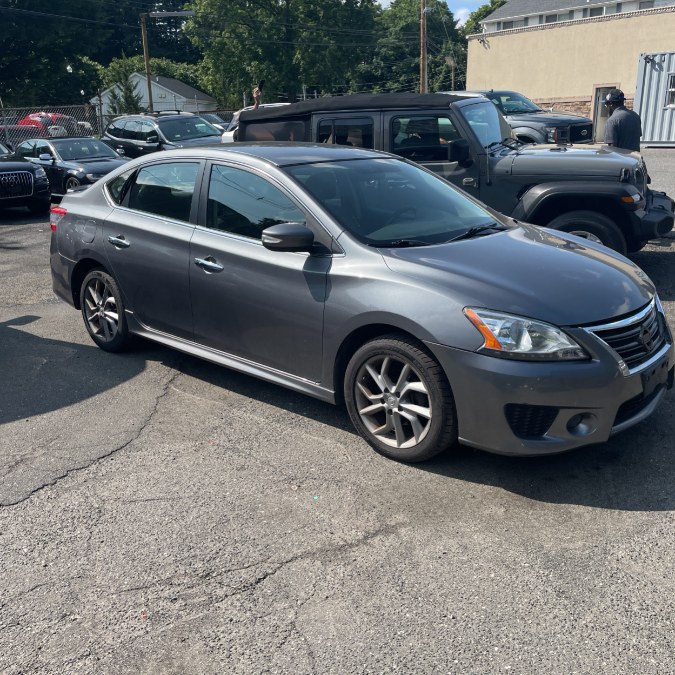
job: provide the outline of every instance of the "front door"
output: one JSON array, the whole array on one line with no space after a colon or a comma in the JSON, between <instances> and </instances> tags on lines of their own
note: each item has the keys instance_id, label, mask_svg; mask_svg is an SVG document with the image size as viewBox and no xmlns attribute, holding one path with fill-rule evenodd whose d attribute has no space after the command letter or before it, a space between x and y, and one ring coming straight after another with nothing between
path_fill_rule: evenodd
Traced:
<instances>
[{"instance_id":1,"label":"front door","mask_svg":"<svg viewBox=\"0 0 675 675\"><path fill-rule=\"evenodd\" d=\"M190 285L196 342L271 368L316 382L321 379L323 317L327 278L332 258L299 253L273 251L263 248L260 235L265 227L284 222L306 222L306 215L280 188L261 176L240 168L214 163L210 169L207 203L191 242L190 261Z\"/></svg>"}]
</instances>

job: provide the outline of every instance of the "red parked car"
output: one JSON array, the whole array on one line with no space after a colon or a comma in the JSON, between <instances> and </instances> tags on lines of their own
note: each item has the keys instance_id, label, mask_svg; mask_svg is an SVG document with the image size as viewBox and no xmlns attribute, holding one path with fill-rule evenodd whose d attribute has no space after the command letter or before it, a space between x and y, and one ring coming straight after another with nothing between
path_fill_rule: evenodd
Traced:
<instances>
[{"instance_id":1,"label":"red parked car","mask_svg":"<svg viewBox=\"0 0 675 675\"><path fill-rule=\"evenodd\" d=\"M74 117L60 113L37 112L27 115L18 122L19 125L36 127L44 136L77 136L79 133L77 121Z\"/></svg>"}]
</instances>

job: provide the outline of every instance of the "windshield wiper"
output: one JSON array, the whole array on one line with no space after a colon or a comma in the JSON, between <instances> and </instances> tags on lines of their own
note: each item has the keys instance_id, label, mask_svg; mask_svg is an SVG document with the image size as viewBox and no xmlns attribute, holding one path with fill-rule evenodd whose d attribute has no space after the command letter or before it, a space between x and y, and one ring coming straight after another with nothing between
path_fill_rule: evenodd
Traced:
<instances>
[{"instance_id":1,"label":"windshield wiper","mask_svg":"<svg viewBox=\"0 0 675 675\"><path fill-rule=\"evenodd\" d=\"M465 239L473 238L474 237L485 232L492 231L502 231L510 228L497 222L493 223L472 227L463 233L445 242L449 243Z\"/></svg>"},{"instance_id":2,"label":"windshield wiper","mask_svg":"<svg viewBox=\"0 0 675 675\"><path fill-rule=\"evenodd\" d=\"M406 247L425 246L431 245L430 242L412 239L399 239L386 242L380 242L372 244L373 246L385 248L394 248L398 247L402 248Z\"/></svg>"},{"instance_id":3,"label":"windshield wiper","mask_svg":"<svg viewBox=\"0 0 675 675\"><path fill-rule=\"evenodd\" d=\"M485 146L485 149L489 151L491 149L498 146L502 146L503 145L503 141L499 140L501 141L494 141Z\"/></svg>"}]
</instances>

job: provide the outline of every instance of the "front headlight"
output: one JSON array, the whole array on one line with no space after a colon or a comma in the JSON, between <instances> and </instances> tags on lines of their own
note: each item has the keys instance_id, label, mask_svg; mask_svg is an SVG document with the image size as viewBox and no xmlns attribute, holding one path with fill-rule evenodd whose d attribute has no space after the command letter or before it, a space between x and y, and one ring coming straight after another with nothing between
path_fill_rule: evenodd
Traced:
<instances>
[{"instance_id":1,"label":"front headlight","mask_svg":"<svg viewBox=\"0 0 675 675\"><path fill-rule=\"evenodd\" d=\"M559 134L558 128L554 127L545 127L545 131L547 135L547 142L552 143L557 143Z\"/></svg>"},{"instance_id":2,"label":"front headlight","mask_svg":"<svg viewBox=\"0 0 675 675\"><path fill-rule=\"evenodd\" d=\"M36 178L38 178L43 179L47 177L47 175L45 171L42 167L37 167L35 173Z\"/></svg>"},{"instance_id":3,"label":"front headlight","mask_svg":"<svg viewBox=\"0 0 675 675\"><path fill-rule=\"evenodd\" d=\"M569 336L557 327L540 321L485 309L465 308L463 312L484 338L484 343L480 350L491 355L506 358L547 361L582 360L590 358L586 351Z\"/></svg>"}]
</instances>

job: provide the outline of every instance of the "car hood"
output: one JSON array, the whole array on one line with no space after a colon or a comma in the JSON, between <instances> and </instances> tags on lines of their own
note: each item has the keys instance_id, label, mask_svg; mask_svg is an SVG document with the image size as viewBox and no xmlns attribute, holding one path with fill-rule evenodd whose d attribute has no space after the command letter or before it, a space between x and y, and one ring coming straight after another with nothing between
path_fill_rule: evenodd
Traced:
<instances>
[{"instance_id":1,"label":"car hood","mask_svg":"<svg viewBox=\"0 0 675 675\"><path fill-rule=\"evenodd\" d=\"M649 302L655 294L655 287L645 273L629 260L604 247L567 234L528 225L521 225L506 231L443 245L394 249L381 249L386 264L394 273L423 280L439 288L447 288L466 305L507 312L545 321L560 326L572 326L602 322L637 310Z\"/></svg>"},{"instance_id":2,"label":"car hood","mask_svg":"<svg viewBox=\"0 0 675 675\"><path fill-rule=\"evenodd\" d=\"M86 173L97 174L104 174L110 172L129 161L129 158L112 158L108 159L100 159L63 161L59 163L62 169L82 170Z\"/></svg>"},{"instance_id":3,"label":"car hood","mask_svg":"<svg viewBox=\"0 0 675 675\"><path fill-rule=\"evenodd\" d=\"M178 141L170 141L171 146L178 148L205 145L219 144L221 136L220 134L210 136L190 139L186 139Z\"/></svg>"},{"instance_id":4,"label":"car hood","mask_svg":"<svg viewBox=\"0 0 675 675\"><path fill-rule=\"evenodd\" d=\"M34 171L34 166L28 160L18 159L11 155L7 156L0 156L0 171Z\"/></svg>"},{"instance_id":5,"label":"car hood","mask_svg":"<svg viewBox=\"0 0 675 675\"><path fill-rule=\"evenodd\" d=\"M568 113L543 111L541 112L519 113L504 115L510 122L519 121L525 122L532 121L542 124L553 126L576 124L591 124L592 122L589 118L582 116Z\"/></svg>"},{"instance_id":6,"label":"car hood","mask_svg":"<svg viewBox=\"0 0 675 675\"><path fill-rule=\"evenodd\" d=\"M568 179L597 176L610 177L619 180L622 169L636 170L642 160L638 153L613 149L597 144L562 146L554 145L528 145L521 146L518 150L506 150L500 154L495 167L496 171L515 176L561 176Z\"/></svg>"}]
</instances>

